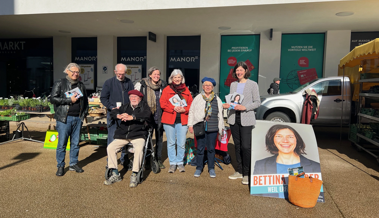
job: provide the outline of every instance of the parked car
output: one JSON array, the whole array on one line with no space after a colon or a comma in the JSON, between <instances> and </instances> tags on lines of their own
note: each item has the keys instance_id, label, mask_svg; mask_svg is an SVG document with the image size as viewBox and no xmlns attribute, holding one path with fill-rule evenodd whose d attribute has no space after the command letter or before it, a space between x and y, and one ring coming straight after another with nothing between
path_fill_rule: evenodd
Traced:
<instances>
[{"instance_id":1,"label":"parked car","mask_svg":"<svg viewBox=\"0 0 379 218\"><path fill-rule=\"evenodd\" d=\"M350 123L351 107L351 85L348 77L345 77L343 84L343 77L330 77L326 78L318 78L301 86L292 92L285 94L261 96L261 106L256 111L256 115L257 119L281 122L289 122L300 123L305 96L303 96L305 89L314 89L316 92L320 101L319 111L319 115L317 119L311 121L312 124L321 125L341 125L341 114L342 116L342 121L343 125L347 125Z\"/></svg>"}]
</instances>

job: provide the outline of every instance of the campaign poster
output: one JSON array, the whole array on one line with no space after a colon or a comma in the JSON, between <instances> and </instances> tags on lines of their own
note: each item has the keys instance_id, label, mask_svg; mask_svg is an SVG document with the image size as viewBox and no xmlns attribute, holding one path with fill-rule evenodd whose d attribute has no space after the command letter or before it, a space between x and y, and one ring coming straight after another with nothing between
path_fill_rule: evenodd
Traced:
<instances>
[{"instance_id":1,"label":"campaign poster","mask_svg":"<svg viewBox=\"0 0 379 218\"><path fill-rule=\"evenodd\" d=\"M125 65L127 66L127 70L125 76L126 77L130 79L133 83L140 81L142 78L142 65Z\"/></svg>"},{"instance_id":2,"label":"campaign poster","mask_svg":"<svg viewBox=\"0 0 379 218\"><path fill-rule=\"evenodd\" d=\"M316 138L312 126L304 124L284 123L257 120L255 127L252 131L252 142L250 194L257 196L270 197L288 199L288 178L289 174L288 169L293 168L302 167L307 177L312 176L313 178L322 179L318 149ZM319 197L317 202L324 202L324 192L322 185Z\"/></svg>"},{"instance_id":3,"label":"campaign poster","mask_svg":"<svg viewBox=\"0 0 379 218\"><path fill-rule=\"evenodd\" d=\"M291 92L301 86L317 78L322 78L323 74L324 46L325 36L324 32L315 34L282 34L281 54L280 75L281 80L280 87L280 93L286 93Z\"/></svg>"},{"instance_id":4,"label":"campaign poster","mask_svg":"<svg viewBox=\"0 0 379 218\"><path fill-rule=\"evenodd\" d=\"M258 77L259 61L260 35L230 35L226 36L221 36L221 49L220 72L220 97L223 102L225 102L225 97L229 92L231 83L237 80L232 75L234 67L238 62L243 61L248 65L251 74L250 79L257 82Z\"/></svg>"},{"instance_id":5,"label":"campaign poster","mask_svg":"<svg viewBox=\"0 0 379 218\"><path fill-rule=\"evenodd\" d=\"M79 64L80 68L80 74L79 79L85 86L87 90L94 90L94 65L92 64Z\"/></svg>"}]
</instances>

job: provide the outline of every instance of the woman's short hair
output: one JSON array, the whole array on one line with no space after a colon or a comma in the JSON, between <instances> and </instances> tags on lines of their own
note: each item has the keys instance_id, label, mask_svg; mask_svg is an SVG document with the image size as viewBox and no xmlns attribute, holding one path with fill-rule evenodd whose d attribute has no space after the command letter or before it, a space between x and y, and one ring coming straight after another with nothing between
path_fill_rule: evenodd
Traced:
<instances>
[{"instance_id":1,"label":"woman's short hair","mask_svg":"<svg viewBox=\"0 0 379 218\"><path fill-rule=\"evenodd\" d=\"M237 79L236 71L238 67L242 67L244 68L246 73L245 72L244 78L247 79L251 76L251 74L249 70L249 68L247 64L245 62L241 61L242 62L239 62L235 65L232 76Z\"/></svg>"},{"instance_id":2,"label":"woman's short hair","mask_svg":"<svg viewBox=\"0 0 379 218\"><path fill-rule=\"evenodd\" d=\"M295 153L300 156L302 154L306 154L305 151L305 144L299 133L293 128L287 125L286 125L278 124L280 125L275 125L271 127L268 131L266 135L265 141L266 145L266 150L270 152L272 154L278 154L278 149L275 144L274 142L274 138L276 134L279 130L286 129L287 129L291 130L294 134L296 138L296 146L294 150Z\"/></svg>"},{"instance_id":3,"label":"woman's short hair","mask_svg":"<svg viewBox=\"0 0 379 218\"><path fill-rule=\"evenodd\" d=\"M179 75L182 77L182 83L185 83L185 79L181 70L179 69L174 69L171 74L168 80L168 84L171 84L172 82L172 77Z\"/></svg>"},{"instance_id":4,"label":"woman's short hair","mask_svg":"<svg viewBox=\"0 0 379 218\"><path fill-rule=\"evenodd\" d=\"M161 75L161 72L157 67L153 66L154 67L150 67L148 71L148 76L152 75L153 72L157 70L158 70L160 75Z\"/></svg>"},{"instance_id":5,"label":"woman's short hair","mask_svg":"<svg viewBox=\"0 0 379 218\"><path fill-rule=\"evenodd\" d=\"M80 69L81 69L79 65L75 63L69 63L66 67L64 71L63 72L67 74L68 69L69 70L73 67L79 68L78 69L80 73Z\"/></svg>"}]
</instances>

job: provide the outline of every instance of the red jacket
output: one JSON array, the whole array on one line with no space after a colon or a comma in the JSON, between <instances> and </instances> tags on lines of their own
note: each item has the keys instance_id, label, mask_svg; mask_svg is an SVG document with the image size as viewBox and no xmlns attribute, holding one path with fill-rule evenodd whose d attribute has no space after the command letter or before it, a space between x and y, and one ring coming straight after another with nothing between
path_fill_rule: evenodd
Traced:
<instances>
[{"instance_id":1,"label":"red jacket","mask_svg":"<svg viewBox=\"0 0 379 218\"><path fill-rule=\"evenodd\" d=\"M171 125L175 123L177 113L174 110L174 106L170 103L169 99L175 95L175 92L169 87L171 86L167 86L167 87L163 89L162 94L160 100L160 105L162 109L163 113L162 112L161 122L165 124L169 124ZM181 121L182 125L187 125L188 121L188 115L190 107L192 103L193 99L187 87L182 93L183 98L187 101L187 106L183 108L186 110L184 113L181 113Z\"/></svg>"}]
</instances>

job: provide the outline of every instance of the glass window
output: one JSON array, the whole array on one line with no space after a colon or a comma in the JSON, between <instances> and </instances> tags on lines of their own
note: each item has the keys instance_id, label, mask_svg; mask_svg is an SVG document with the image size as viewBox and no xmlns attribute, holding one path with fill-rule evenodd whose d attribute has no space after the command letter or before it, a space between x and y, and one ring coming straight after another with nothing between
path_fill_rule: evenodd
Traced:
<instances>
[{"instance_id":1,"label":"glass window","mask_svg":"<svg viewBox=\"0 0 379 218\"><path fill-rule=\"evenodd\" d=\"M316 92L319 95L326 96L341 95L341 81L339 80L333 80L329 81L324 81L316 84L312 87Z\"/></svg>"}]
</instances>

